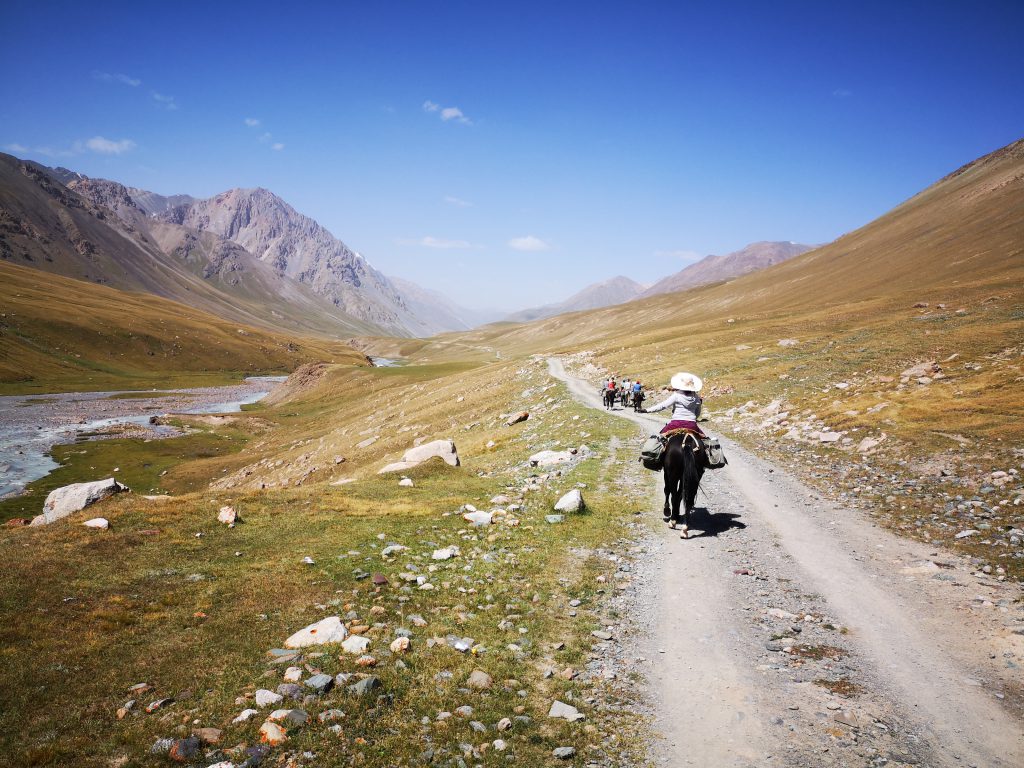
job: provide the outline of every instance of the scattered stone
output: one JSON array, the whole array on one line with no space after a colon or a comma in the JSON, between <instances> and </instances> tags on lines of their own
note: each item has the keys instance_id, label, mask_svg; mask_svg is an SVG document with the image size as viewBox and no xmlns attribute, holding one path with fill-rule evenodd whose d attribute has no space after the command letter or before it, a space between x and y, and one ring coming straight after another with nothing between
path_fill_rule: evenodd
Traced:
<instances>
[{"instance_id":1,"label":"scattered stone","mask_svg":"<svg viewBox=\"0 0 1024 768\"><path fill-rule=\"evenodd\" d=\"M232 525L239 521L238 515L232 506L224 506L220 508L218 515L217 520L223 524Z\"/></svg>"},{"instance_id":2,"label":"scattered stone","mask_svg":"<svg viewBox=\"0 0 1024 768\"><path fill-rule=\"evenodd\" d=\"M555 466L566 463L571 462L574 457L572 453L568 451L559 451L545 450L530 456L529 459L530 464L535 467L542 467Z\"/></svg>"},{"instance_id":3,"label":"scattered stone","mask_svg":"<svg viewBox=\"0 0 1024 768\"><path fill-rule=\"evenodd\" d=\"M379 436L372 436L357 443L356 447L360 449L364 449L369 447L373 445L379 438Z\"/></svg>"},{"instance_id":4,"label":"scattered stone","mask_svg":"<svg viewBox=\"0 0 1024 768\"><path fill-rule=\"evenodd\" d=\"M375 676L369 676L346 688L350 694L359 697L363 697L382 687L380 680Z\"/></svg>"},{"instance_id":5,"label":"scattered stone","mask_svg":"<svg viewBox=\"0 0 1024 768\"><path fill-rule=\"evenodd\" d=\"M147 713L152 713L169 705L174 703L174 698L163 698L152 702L145 708Z\"/></svg>"},{"instance_id":6,"label":"scattered stone","mask_svg":"<svg viewBox=\"0 0 1024 768\"><path fill-rule=\"evenodd\" d=\"M198 728L193 730L193 736L197 737L203 744L214 745L219 744L222 736L222 730L211 727Z\"/></svg>"},{"instance_id":7,"label":"scattered stone","mask_svg":"<svg viewBox=\"0 0 1024 768\"><path fill-rule=\"evenodd\" d=\"M574 489L563 495L555 505L554 509L558 511L570 513L582 511L585 507L585 503L583 499L580 489Z\"/></svg>"},{"instance_id":8,"label":"scattered stone","mask_svg":"<svg viewBox=\"0 0 1024 768\"><path fill-rule=\"evenodd\" d=\"M272 746L276 746L284 743L287 739L287 734L284 728L276 723L268 721L263 724L259 731L260 739L262 743Z\"/></svg>"},{"instance_id":9,"label":"scattered stone","mask_svg":"<svg viewBox=\"0 0 1024 768\"><path fill-rule=\"evenodd\" d=\"M479 669L473 671L468 678L466 684L470 689L479 690L487 690L491 688L493 684L493 678L487 673Z\"/></svg>"},{"instance_id":10,"label":"scattered stone","mask_svg":"<svg viewBox=\"0 0 1024 768\"><path fill-rule=\"evenodd\" d=\"M550 514L545 516L545 521L550 524L557 524L563 522L565 516L562 514Z\"/></svg>"},{"instance_id":11,"label":"scattered stone","mask_svg":"<svg viewBox=\"0 0 1024 768\"><path fill-rule=\"evenodd\" d=\"M492 742L493 748L497 751L502 752L507 749L507 743L502 739L497 739Z\"/></svg>"},{"instance_id":12,"label":"scattered stone","mask_svg":"<svg viewBox=\"0 0 1024 768\"><path fill-rule=\"evenodd\" d=\"M286 682L298 682L302 677L303 672L301 668L292 666L287 668L283 676L283 680Z\"/></svg>"},{"instance_id":13,"label":"scattered stone","mask_svg":"<svg viewBox=\"0 0 1024 768\"><path fill-rule=\"evenodd\" d=\"M177 762L187 762L198 756L201 744L199 738L194 736L175 740L168 751L168 757Z\"/></svg>"},{"instance_id":14,"label":"scattered stone","mask_svg":"<svg viewBox=\"0 0 1024 768\"><path fill-rule=\"evenodd\" d=\"M463 519L475 526L486 526L492 524L493 512L473 511L472 512L463 513Z\"/></svg>"},{"instance_id":15,"label":"scattered stone","mask_svg":"<svg viewBox=\"0 0 1024 768\"><path fill-rule=\"evenodd\" d=\"M308 715L304 710L298 709L280 709L272 712L268 718L269 721L283 724L289 728L293 728L305 724L308 719Z\"/></svg>"},{"instance_id":16,"label":"scattered stone","mask_svg":"<svg viewBox=\"0 0 1024 768\"><path fill-rule=\"evenodd\" d=\"M389 557L399 552L408 550L408 547L398 544L390 544L384 548L381 552L381 557Z\"/></svg>"},{"instance_id":17,"label":"scattered stone","mask_svg":"<svg viewBox=\"0 0 1024 768\"><path fill-rule=\"evenodd\" d=\"M48 494L43 506L43 513L33 518L31 525L35 526L49 524L115 494L130 491L128 487L119 483L113 477L98 481L72 484L55 489Z\"/></svg>"},{"instance_id":18,"label":"scattered stone","mask_svg":"<svg viewBox=\"0 0 1024 768\"><path fill-rule=\"evenodd\" d=\"M261 708L281 702L284 698L279 694L266 689L258 689L255 693L255 700L257 707Z\"/></svg>"},{"instance_id":19,"label":"scattered stone","mask_svg":"<svg viewBox=\"0 0 1024 768\"><path fill-rule=\"evenodd\" d=\"M370 644L370 640L362 635L351 635L341 643L343 649L349 654L358 655L364 653Z\"/></svg>"},{"instance_id":20,"label":"scattered stone","mask_svg":"<svg viewBox=\"0 0 1024 768\"><path fill-rule=\"evenodd\" d=\"M330 675L321 673L311 677L304 682L306 686L318 694L326 694L334 685L334 678Z\"/></svg>"},{"instance_id":21,"label":"scattered stone","mask_svg":"<svg viewBox=\"0 0 1024 768\"><path fill-rule=\"evenodd\" d=\"M401 487L414 487L414 482L411 478L403 477L398 484Z\"/></svg>"},{"instance_id":22,"label":"scattered stone","mask_svg":"<svg viewBox=\"0 0 1024 768\"><path fill-rule=\"evenodd\" d=\"M410 647L410 638L402 636L397 638L390 644L389 648L392 653L399 654L408 652Z\"/></svg>"},{"instance_id":23,"label":"scattered stone","mask_svg":"<svg viewBox=\"0 0 1024 768\"><path fill-rule=\"evenodd\" d=\"M561 718L573 722L584 719L585 716L574 707L555 699L551 706L548 715L549 718Z\"/></svg>"},{"instance_id":24,"label":"scattered stone","mask_svg":"<svg viewBox=\"0 0 1024 768\"><path fill-rule=\"evenodd\" d=\"M460 554L459 546L453 545L445 548L434 550L432 554L432 559L441 561L450 559Z\"/></svg>"},{"instance_id":25,"label":"scattered stone","mask_svg":"<svg viewBox=\"0 0 1024 768\"><path fill-rule=\"evenodd\" d=\"M300 630L289 637L284 644L286 648L292 649L310 646L342 642L349 634L338 616L332 616L310 625Z\"/></svg>"},{"instance_id":26,"label":"scattered stone","mask_svg":"<svg viewBox=\"0 0 1024 768\"><path fill-rule=\"evenodd\" d=\"M955 536L956 539L961 539L969 537L975 535L979 533L979 531L972 529L968 529L958 532Z\"/></svg>"},{"instance_id":27,"label":"scattered stone","mask_svg":"<svg viewBox=\"0 0 1024 768\"><path fill-rule=\"evenodd\" d=\"M108 530L110 526L109 521L105 518L99 517L97 518L93 518L84 522L83 526L93 528L104 530Z\"/></svg>"},{"instance_id":28,"label":"scattered stone","mask_svg":"<svg viewBox=\"0 0 1024 768\"><path fill-rule=\"evenodd\" d=\"M248 721L252 716L258 714L258 710L249 708L244 710L236 717L232 720L232 724L236 724Z\"/></svg>"},{"instance_id":29,"label":"scattered stone","mask_svg":"<svg viewBox=\"0 0 1024 768\"><path fill-rule=\"evenodd\" d=\"M524 411L513 415L508 418L505 422L506 426L511 426L515 424L523 422L529 419L530 415L528 412Z\"/></svg>"},{"instance_id":30,"label":"scattered stone","mask_svg":"<svg viewBox=\"0 0 1024 768\"><path fill-rule=\"evenodd\" d=\"M787 338L785 339L780 339L777 343L778 346L783 347L796 347L800 343L797 339Z\"/></svg>"},{"instance_id":31,"label":"scattered stone","mask_svg":"<svg viewBox=\"0 0 1024 768\"><path fill-rule=\"evenodd\" d=\"M596 630L591 633L593 637L603 641L611 640L613 636L612 633L605 630Z\"/></svg>"},{"instance_id":32,"label":"scattered stone","mask_svg":"<svg viewBox=\"0 0 1024 768\"><path fill-rule=\"evenodd\" d=\"M555 758L567 760L575 756L576 752L575 748L570 746L568 746L555 748L552 753Z\"/></svg>"},{"instance_id":33,"label":"scattered stone","mask_svg":"<svg viewBox=\"0 0 1024 768\"><path fill-rule=\"evenodd\" d=\"M504 732L510 730L512 727L512 722L509 718L505 717L498 721L495 727L500 732Z\"/></svg>"},{"instance_id":34,"label":"scattered stone","mask_svg":"<svg viewBox=\"0 0 1024 768\"><path fill-rule=\"evenodd\" d=\"M389 583L388 579L382 574L378 572L374 572L371 577L371 581L374 585L379 587L388 585Z\"/></svg>"},{"instance_id":35,"label":"scattered stone","mask_svg":"<svg viewBox=\"0 0 1024 768\"><path fill-rule=\"evenodd\" d=\"M344 718L345 714L341 709L333 708L320 712L318 718L320 722L329 722L338 720Z\"/></svg>"},{"instance_id":36,"label":"scattered stone","mask_svg":"<svg viewBox=\"0 0 1024 768\"><path fill-rule=\"evenodd\" d=\"M838 432L825 431L819 433L818 438L821 443L834 443L839 441L844 436Z\"/></svg>"}]
</instances>

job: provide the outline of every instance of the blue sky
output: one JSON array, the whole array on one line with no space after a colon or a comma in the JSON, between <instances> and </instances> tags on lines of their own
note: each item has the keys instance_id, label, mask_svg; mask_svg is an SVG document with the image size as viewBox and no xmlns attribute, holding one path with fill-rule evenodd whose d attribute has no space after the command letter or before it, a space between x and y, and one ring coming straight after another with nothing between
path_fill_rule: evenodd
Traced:
<instances>
[{"instance_id":1,"label":"blue sky","mask_svg":"<svg viewBox=\"0 0 1024 768\"><path fill-rule=\"evenodd\" d=\"M232 187L264 186L315 218L382 271L440 290L467 306L515 309L559 300L590 283L622 273L649 283L708 253L727 253L755 240L827 241L860 226L965 162L1024 136L1024 53L1017 37L1024 26L1024 2L744 3L506 3L452 2L276 4L179 3L58 3L5 1L1 6L0 148L17 155L161 192L207 196Z\"/></svg>"}]
</instances>

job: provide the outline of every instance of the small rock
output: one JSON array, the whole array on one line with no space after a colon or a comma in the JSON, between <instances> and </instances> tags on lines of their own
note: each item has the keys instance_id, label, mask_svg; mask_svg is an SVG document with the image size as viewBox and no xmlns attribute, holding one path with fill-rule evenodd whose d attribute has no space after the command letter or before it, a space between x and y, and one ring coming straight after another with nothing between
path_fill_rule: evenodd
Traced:
<instances>
[{"instance_id":1,"label":"small rock","mask_svg":"<svg viewBox=\"0 0 1024 768\"><path fill-rule=\"evenodd\" d=\"M348 653L355 655L359 655L365 652L370 644L370 640L362 635L350 635L342 644L342 648Z\"/></svg>"},{"instance_id":2,"label":"small rock","mask_svg":"<svg viewBox=\"0 0 1024 768\"><path fill-rule=\"evenodd\" d=\"M219 729L211 727L205 727L193 730L193 736L197 737L202 743L209 745L215 745L219 743L223 732Z\"/></svg>"},{"instance_id":3,"label":"small rock","mask_svg":"<svg viewBox=\"0 0 1024 768\"><path fill-rule=\"evenodd\" d=\"M545 521L550 524L556 524L564 522L564 514L550 514L545 516Z\"/></svg>"},{"instance_id":4,"label":"small rock","mask_svg":"<svg viewBox=\"0 0 1024 768\"><path fill-rule=\"evenodd\" d=\"M260 689L255 692L255 700L257 707L261 708L281 702L284 698L279 694L266 689Z\"/></svg>"},{"instance_id":5,"label":"small rock","mask_svg":"<svg viewBox=\"0 0 1024 768\"><path fill-rule=\"evenodd\" d=\"M529 419L530 414L525 411L513 415L508 418L505 423L507 426L511 426L515 424L523 422Z\"/></svg>"},{"instance_id":6,"label":"small rock","mask_svg":"<svg viewBox=\"0 0 1024 768\"><path fill-rule=\"evenodd\" d=\"M958 532L955 536L956 539L961 539L969 537L978 534L978 531L973 529L969 529Z\"/></svg>"},{"instance_id":7,"label":"small rock","mask_svg":"<svg viewBox=\"0 0 1024 768\"><path fill-rule=\"evenodd\" d=\"M315 645L341 642L346 638L348 633L339 617L331 616L308 626L290 636L285 642L285 647L291 649L300 648Z\"/></svg>"},{"instance_id":8,"label":"small rock","mask_svg":"<svg viewBox=\"0 0 1024 768\"><path fill-rule=\"evenodd\" d=\"M175 702L173 698L164 698L152 702L145 708L147 713L152 713L169 705Z\"/></svg>"},{"instance_id":9,"label":"small rock","mask_svg":"<svg viewBox=\"0 0 1024 768\"><path fill-rule=\"evenodd\" d=\"M177 762L187 762L198 756L201 744L199 738L194 736L175 740L167 753L170 758Z\"/></svg>"},{"instance_id":10,"label":"small rock","mask_svg":"<svg viewBox=\"0 0 1024 768\"><path fill-rule=\"evenodd\" d=\"M380 680L375 676L370 676L352 685L348 686L347 690L352 695L359 697L365 696L382 687Z\"/></svg>"},{"instance_id":11,"label":"small rock","mask_svg":"<svg viewBox=\"0 0 1024 768\"><path fill-rule=\"evenodd\" d=\"M321 673L311 677L304 682L306 686L318 694L325 694L334 686L334 678L330 675Z\"/></svg>"},{"instance_id":12,"label":"small rock","mask_svg":"<svg viewBox=\"0 0 1024 768\"><path fill-rule=\"evenodd\" d=\"M553 756L558 759L568 760L575 756L576 752L575 748L570 746L561 747L555 748L552 753Z\"/></svg>"},{"instance_id":13,"label":"small rock","mask_svg":"<svg viewBox=\"0 0 1024 768\"><path fill-rule=\"evenodd\" d=\"M232 506L224 506L220 508L217 519L220 523L231 525L239 521L238 515Z\"/></svg>"},{"instance_id":14,"label":"small rock","mask_svg":"<svg viewBox=\"0 0 1024 768\"><path fill-rule=\"evenodd\" d=\"M466 684L470 689L479 690L486 690L491 688L493 683L492 677L482 670L477 670L472 671L468 678Z\"/></svg>"},{"instance_id":15,"label":"small rock","mask_svg":"<svg viewBox=\"0 0 1024 768\"><path fill-rule=\"evenodd\" d=\"M390 644L389 648L392 653L400 654L408 652L410 647L410 639L407 637L398 637Z\"/></svg>"},{"instance_id":16,"label":"small rock","mask_svg":"<svg viewBox=\"0 0 1024 768\"><path fill-rule=\"evenodd\" d=\"M249 708L244 710L236 717L232 720L232 724L236 724L248 721L252 716L258 714L258 710Z\"/></svg>"},{"instance_id":17,"label":"small rock","mask_svg":"<svg viewBox=\"0 0 1024 768\"><path fill-rule=\"evenodd\" d=\"M335 721L344 718L345 714L341 709L332 708L319 713L318 718L320 722L326 722Z\"/></svg>"},{"instance_id":18,"label":"small rock","mask_svg":"<svg viewBox=\"0 0 1024 768\"><path fill-rule=\"evenodd\" d=\"M83 526L93 528L104 530L108 530L110 526L109 521L105 518L100 517L98 518L93 518L84 522Z\"/></svg>"},{"instance_id":19,"label":"small rock","mask_svg":"<svg viewBox=\"0 0 1024 768\"><path fill-rule=\"evenodd\" d=\"M573 722L584 719L585 716L574 707L555 699L551 706L548 715L549 718L561 718Z\"/></svg>"},{"instance_id":20,"label":"small rock","mask_svg":"<svg viewBox=\"0 0 1024 768\"><path fill-rule=\"evenodd\" d=\"M453 545L445 548L435 550L432 554L432 559L441 561L450 559L460 554L459 546Z\"/></svg>"},{"instance_id":21,"label":"small rock","mask_svg":"<svg viewBox=\"0 0 1024 768\"><path fill-rule=\"evenodd\" d=\"M261 726L259 733L261 742L272 746L276 746L284 743L287 739L287 734L284 728L276 723L268 721Z\"/></svg>"},{"instance_id":22,"label":"small rock","mask_svg":"<svg viewBox=\"0 0 1024 768\"><path fill-rule=\"evenodd\" d=\"M594 637L598 639L607 641L612 639L613 635L609 632L605 630L596 630L591 633Z\"/></svg>"},{"instance_id":23,"label":"small rock","mask_svg":"<svg viewBox=\"0 0 1024 768\"><path fill-rule=\"evenodd\" d=\"M405 477L399 481L398 485L401 487L414 487L414 482L411 478Z\"/></svg>"},{"instance_id":24,"label":"small rock","mask_svg":"<svg viewBox=\"0 0 1024 768\"><path fill-rule=\"evenodd\" d=\"M308 715L304 710L298 709L281 709L273 711L267 719L272 722L281 723L289 728L293 728L305 724L308 719Z\"/></svg>"},{"instance_id":25,"label":"small rock","mask_svg":"<svg viewBox=\"0 0 1024 768\"><path fill-rule=\"evenodd\" d=\"M585 504L580 489L573 489L561 497L554 507L556 511L571 513L581 511L585 508Z\"/></svg>"}]
</instances>

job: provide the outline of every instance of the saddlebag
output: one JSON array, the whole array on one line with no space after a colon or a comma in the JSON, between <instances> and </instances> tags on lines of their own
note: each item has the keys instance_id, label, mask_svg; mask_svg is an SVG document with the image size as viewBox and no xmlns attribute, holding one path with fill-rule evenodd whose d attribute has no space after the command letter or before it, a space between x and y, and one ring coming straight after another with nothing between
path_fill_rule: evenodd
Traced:
<instances>
[{"instance_id":1,"label":"saddlebag","mask_svg":"<svg viewBox=\"0 0 1024 768\"><path fill-rule=\"evenodd\" d=\"M718 438L707 438L702 440L704 447L703 455L705 469L715 469L722 468L728 463L721 445Z\"/></svg>"},{"instance_id":2,"label":"saddlebag","mask_svg":"<svg viewBox=\"0 0 1024 768\"><path fill-rule=\"evenodd\" d=\"M659 435L651 435L643 445L641 449L641 454L639 459L645 468L655 471L660 471L662 468L662 456L665 444L664 439Z\"/></svg>"}]
</instances>

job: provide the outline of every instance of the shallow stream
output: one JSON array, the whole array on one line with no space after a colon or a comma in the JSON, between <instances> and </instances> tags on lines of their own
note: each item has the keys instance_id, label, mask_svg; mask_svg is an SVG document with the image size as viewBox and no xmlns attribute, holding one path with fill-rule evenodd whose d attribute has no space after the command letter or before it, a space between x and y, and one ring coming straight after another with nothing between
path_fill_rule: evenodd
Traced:
<instances>
[{"instance_id":1,"label":"shallow stream","mask_svg":"<svg viewBox=\"0 0 1024 768\"><path fill-rule=\"evenodd\" d=\"M59 466L49 455L54 445L86 440L131 436L163 438L180 434L174 427L150 424L151 417L167 413L202 414L239 412L242 406L258 401L287 377L281 376L254 376L237 385L142 392L94 392L7 396L0 397L0 498L19 495L32 482L47 475Z\"/></svg>"}]
</instances>

